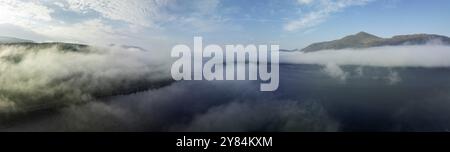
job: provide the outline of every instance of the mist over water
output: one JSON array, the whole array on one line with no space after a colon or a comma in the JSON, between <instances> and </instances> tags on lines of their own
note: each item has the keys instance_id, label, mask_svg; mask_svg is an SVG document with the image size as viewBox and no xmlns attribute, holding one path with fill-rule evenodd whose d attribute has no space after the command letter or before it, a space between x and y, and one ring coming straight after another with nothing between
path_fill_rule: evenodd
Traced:
<instances>
[{"instance_id":1,"label":"mist over water","mask_svg":"<svg viewBox=\"0 0 450 152\"><path fill-rule=\"evenodd\" d=\"M347 66L342 68L347 74L345 81L331 76L323 71L323 66L309 65L281 65L281 71L280 88L274 92L258 92L259 83L252 81L181 81L160 89L108 98L100 102L93 102L82 105L76 105L47 113L36 119L13 123L10 127L3 129L13 131L23 130L32 131L446 131L450 125L450 79L450 69L444 68L380 68ZM396 81L392 82L392 73L396 73Z\"/></svg>"},{"instance_id":2,"label":"mist over water","mask_svg":"<svg viewBox=\"0 0 450 152\"><path fill-rule=\"evenodd\" d=\"M330 63L341 65L357 65L366 66L389 67L450 67L450 60L447 59L450 57L450 46L442 45L407 45L403 46L392 46L376 47L360 49L325 50L314 52L305 53L303 52L284 52L280 54L280 60L282 63L299 64L320 64L322 65Z\"/></svg>"},{"instance_id":3,"label":"mist over water","mask_svg":"<svg viewBox=\"0 0 450 152\"><path fill-rule=\"evenodd\" d=\"M364 50L314 52L313 54L292 53L289 60L281 58L280 71L280 84L278 90L271 92L259 92L260 81L178 81L164 87L122 95L104 96L82 104L74 104L49 110L27 114L12 120L3 121L0 130L5 131L447 131L450 127L450 69L445 59L450 58L448 47L431 46L423 53L418 49L417 56L401 53L406 47L390 47L392 50L377 53ZM343 57L351 57L350 53L360 53L359 59ZM415 46L407 46L412 48L422 48ZM388 57L395 59L381 60Z\"/></svg>"},{"instance_id":4,"label":"mist over water","mask_svg":"<svg viewBox=\"0 0 450 152\"><path fill-rule=\"evenodd\" d=\"M95 100L97 97L110 96L116 94L139 91L139 88L151 88L151 86L163 81L169 81L169 73L167 62L152 53L116 47L104 48L88 47L66 44L44 44L40 45L28 44L21 45L0 45L0 116L7 114L12 114L50 108L63 105L83 103Z\"/></svg>"}]
</instances>

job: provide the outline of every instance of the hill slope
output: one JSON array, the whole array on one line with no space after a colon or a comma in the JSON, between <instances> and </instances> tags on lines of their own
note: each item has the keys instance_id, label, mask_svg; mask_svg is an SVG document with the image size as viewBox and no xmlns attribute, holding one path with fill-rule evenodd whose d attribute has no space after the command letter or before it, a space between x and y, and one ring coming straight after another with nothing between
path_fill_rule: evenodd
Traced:
<instances>
[{"instance_id":1,"label":"hill slope","mask_svg":"<svg viewBox=\"0 0 450 152\"><path fill-rule=\"evenodd\" d=\"M11 43L31 43L34 41L22 39L11 37L0 36L0 44Z\"/></svg>"},{"instance_id":2,"label":"hill slope","mask_svg":"<svg viewBox=\"0 0 450 152\"><path fill-rule=\"evenodd\" d=\"M387 46L408 45L422 45L430 43L434 43L446 45L450 45L450 38L445 36L429 34L423 34L403 35L395 36L391 38L381 38L371 34L364 32L359 32L358 34L352 35L336 40L324 42L315 43L308 46L300 51L307 52L312 52L322 50L336 50L348 48L365 48L381 46Z\"/></svg>"}]
</instances>

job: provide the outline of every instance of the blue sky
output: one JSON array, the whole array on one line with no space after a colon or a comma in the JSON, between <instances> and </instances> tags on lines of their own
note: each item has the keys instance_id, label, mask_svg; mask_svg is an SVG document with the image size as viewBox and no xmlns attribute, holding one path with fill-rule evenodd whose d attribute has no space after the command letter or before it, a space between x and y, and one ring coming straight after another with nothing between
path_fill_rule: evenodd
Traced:
<instances>
[{"instance_id":1,"label":"blue sky","mask_svg":"<svg viewBox=\"0 0 450 152\"><path fill-rule=\"evenodd\" d=\"M315 42L335 39L362 31L385 37L401 34L426 33L438 34L450 36L450 0L435 0L431 1L419 0L194 0L69 0L43 0L39 1L19 0L0 0L0 35L31 39L37 41L58 41L84 43L98 45L119 44L134 45L156 50L168 50L174 45L180 43L192 43L193 36L203 36L205 43L228 44L252 44L267 43L280 44L282 48L290 49L301 48L311 43Z\"/></svg>"}]
</instances>

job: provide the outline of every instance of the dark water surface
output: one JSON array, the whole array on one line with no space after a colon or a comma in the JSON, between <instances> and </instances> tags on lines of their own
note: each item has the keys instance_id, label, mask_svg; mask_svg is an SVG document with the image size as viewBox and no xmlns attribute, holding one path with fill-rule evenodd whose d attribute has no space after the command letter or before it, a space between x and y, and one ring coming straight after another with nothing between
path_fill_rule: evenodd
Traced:
<instances>
[{"instance_id":1,"label":"dark water surface","mask_svg":"<svg viewBox=\"0 0 450 152\"><path fill-rule=\"evenodd\" d=\"M450 129L450 69L444 68L391 68L348 66L341 67L337 70L342 70L339 77L328 73L325 67L314 65L280 65L280 84L278 90L274 92L259 92L260 81L179 81L163 88L127 95L112 97L83 105L76 105L47 113L41 116L25 119L9 125L2 130L9 131L446 131Z\"/></svg>"},{"instance_id":2,"label":"dark water surface","mask_svg":"<svg viewBox=\"0 0 450 152\"><path fill-rule=\"evenodd\" d=\"M314 99L321 102L327 111L329 116L338 121L340 125L339 131L447 131L450 126L450 69L440 68L385 68L363 67L354 67L348 66L343 68L348 74L344 81L336 81L336 79L331 79L318 70L313 66L291 65L284 65L281 71L281 81L280 88L277 93L282 98L294 98L299 100ZM396 78L392 78L394 74Z\"/></svg>"}]
</instances>

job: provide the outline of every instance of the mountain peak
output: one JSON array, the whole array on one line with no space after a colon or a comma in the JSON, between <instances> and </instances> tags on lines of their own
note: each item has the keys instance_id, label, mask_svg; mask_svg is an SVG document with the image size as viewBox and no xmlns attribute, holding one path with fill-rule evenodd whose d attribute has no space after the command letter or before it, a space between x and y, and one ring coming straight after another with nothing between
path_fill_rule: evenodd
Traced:
<instances>
[{"instance_id":1,"label":"mountain peak","mask_svg":"<svg viewBox=\"0 0 450 152\"><path fill-rule=\"evenodd\" d=\"M359 32L356 34L354 35L372 35L366 32L362 31L360 32Z\"/></svg>"},{"instance_id":2,"label":"mountain peak","mask_svg":"<svg viewBox=\"0 0 450 152\"><path fill-rule=\"evenodd\" d=\"M358 41L369 41L381 39L381 38L376 36L363 31L360 32L356 34L345 37L342 39L354 39Z\"/></svg>"},{"instance_id":3,"label":"mountain peak","mask_svg":"<svg viewBox=\"0 0 450 152\"><path fill-rule=\"evenodd\" d=\"M363 31L360 32L354 35L359 36L368 37L372 37L381 38L379 37L374 35Z\"/></svg>"}]
</instances>

